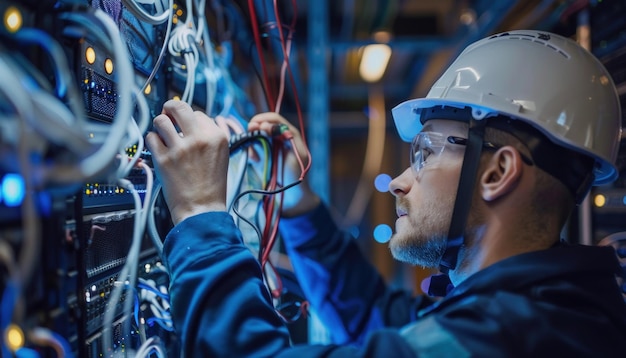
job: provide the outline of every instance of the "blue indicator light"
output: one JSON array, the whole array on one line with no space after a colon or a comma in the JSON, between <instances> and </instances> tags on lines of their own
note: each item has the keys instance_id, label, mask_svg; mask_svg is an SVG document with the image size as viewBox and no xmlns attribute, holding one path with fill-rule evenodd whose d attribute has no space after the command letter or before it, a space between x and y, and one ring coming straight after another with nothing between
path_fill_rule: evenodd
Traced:
<instances>
[{"instance_id":1,"label":"blue indicator light","mask_svg":"<svg viewBox=\"0 0 626 358\"><path fill-rule=\"evenodd\" d=\"M24 198L25 194L25 185L24 181L20 175L16 174L6 174L2 181L1 190L3 199L6 206L11 207L19 206L22 202Z\"/></svg>"},{"instance_id":2,"label":"blue indicator light","mask_svg":"<svg viewBox=\"0 0 626 358\"><path fill-rule=\"evenodd\" d=\"M380 243L385 243L389 241L392 235L392 231L391 227L385 224L381 224L377 226L376 226L374 230L374 240Z\"/></svg>"}]
</instances>

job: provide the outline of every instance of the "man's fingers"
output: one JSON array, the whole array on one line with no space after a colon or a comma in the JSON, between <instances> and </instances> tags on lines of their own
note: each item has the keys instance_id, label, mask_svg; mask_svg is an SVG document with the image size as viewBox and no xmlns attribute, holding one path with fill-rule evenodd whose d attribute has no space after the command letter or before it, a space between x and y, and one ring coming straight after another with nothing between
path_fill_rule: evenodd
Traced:
<instances>
[{"instance_id":1,"label":"man's fingers","mask_svg":"<svg viewBox=\"0 0 626 358\"><path fill-rule=\"evenodd\" d=\"M164 114L161 114L153 119L153 127L160 137L164 145L170 148L180 136L177 131L172 121L168 115Z\"/></svg>"},{"instance_id":2,"label":"man's fingers","mask_svg":"<svg viewBox=\"0 0 626 358\"><path fill-rule=\"evenodd\" d=\"M146 135L145 139L145 143L149 151L153 153L154 156L160 156L163 152L166 147L161 138L156 132L148 132Z\"/></svg>"},{"instance_id":3,"label":"man's fingers","mask_svg":"<svg viewBox=\"0 0 626 358\"><path fill-rule=\"evenodd\" d=\"M168 100L163 106L163 114L167 116L175 123L176 123L184 135L191 133L196 129L196 118L193 110L186 102L175 100Z\"/></svg>"},{"instance_id":4,"label":"man's fingers","mask_svg":"<svg viewBox=\"0 0 626 358\"><path fill-rule=\"evenodd\" d=\"M248 131L260 130L271 134L272 127L277 124L286 124L291 130L292 127L288 121L283 117L277 113L273 112L266 112L255 115L250 121L248 125Z\"/></svg>"}]
</instances>

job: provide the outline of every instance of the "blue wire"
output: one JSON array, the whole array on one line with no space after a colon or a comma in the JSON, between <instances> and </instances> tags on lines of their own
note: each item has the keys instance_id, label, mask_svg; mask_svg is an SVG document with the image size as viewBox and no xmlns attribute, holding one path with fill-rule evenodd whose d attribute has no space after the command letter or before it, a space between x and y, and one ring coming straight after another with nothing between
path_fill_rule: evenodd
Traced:
<instances>
[{"instance_id":1,"label":"blue wire","mask_svg":"<svg viewBox=\"0 0 626 358\"><path fill-rule=\"evenodd\" d=\"M64 352L64 356L67 358L74 358L74 356L72 352L72 349L68 342L64 337L59 334L55 332L51 332L55 339L62 344Z\"/></svg>"},{"instance_id":2,"label":"blue wire","mask_svg":"<svg viewBox=\"0 0 626 358\"><path fill-rule=\"evenodd\" d=\"M134 300L134 316L136 323L137 326L139 326L139 308L140 306L138 294L137 295L135 289Z\"/></svg>"},{"instance_id":3,"label":"blue wire","mask_svg":"<svg viewBox=\"0 0 626 358\"><path fill-rule=\"evenodd\" d=\"M15 357L18 358L40 358L41 356L36 350L29 348L24 347L17 349L15 352Z\"/></svg>"},{"instance_id":4,"label":"blue wire","mask_svg":"<svg viewBox=\"0 0 626 358\"><path fill-rule=\"evenodd\" d=\"M151 286L141 283L139 283L138 286L140 288L145 289L154 293L160 297L168 301L169 303L169 295L167 294L165 294Z\"/></svg>"},{"instance_id":5,"label":"blue wire","mask_svg":"<svg viewBox=\"0 0 626 358\"><path fill-rule=\"evenodd\" d=\"M169 327L165 324L173 322L169 319L164 319L155 317L151 317L146 320L146 321L151 328L155 323L156 323L164 329L168 331L173 332L174 331L173 327Z\"/></svg>"}]
</instances>

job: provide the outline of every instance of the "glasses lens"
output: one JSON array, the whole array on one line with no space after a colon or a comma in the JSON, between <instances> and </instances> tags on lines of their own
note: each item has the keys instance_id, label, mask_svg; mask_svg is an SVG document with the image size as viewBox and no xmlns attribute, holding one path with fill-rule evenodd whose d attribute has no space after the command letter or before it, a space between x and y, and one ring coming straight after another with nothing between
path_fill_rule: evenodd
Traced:
<instances>
[{"instance_id":1,"label":"glasses lens","mask_svg":"<svg viewBox=\"0 0 626 358\"><path fill-rule=\"evenodd\" d=\"M430 141L426 133L418 133L412 141L410 157L412 170L416 173L423 167L425 162L430 152Z\"/></svg>"},{"instance_id":2,"label":"glasses lens","mask_svg":"<svg viewBox=\"0 0 626 358\"><path fill-rule=\"evenodd\" d=\"M416 135L412 142L411 146L410 159L412 170L416 174L425 166L428 159L432 154L440 154L443 149L445 144L443 135L435 132L421 132Z\"/></svg>"}]
</instances>

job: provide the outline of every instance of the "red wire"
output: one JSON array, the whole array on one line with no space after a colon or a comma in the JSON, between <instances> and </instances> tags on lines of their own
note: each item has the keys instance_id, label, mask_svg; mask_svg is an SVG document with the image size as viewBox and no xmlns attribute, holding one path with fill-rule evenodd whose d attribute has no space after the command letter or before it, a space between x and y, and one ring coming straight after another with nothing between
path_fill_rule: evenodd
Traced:
<instances>
[{"instance_id":1,"label":"red wire","mask_svg":"<svg viewBox=\"0 0 626 358\"><path fill-rule=\"evenodd\" d=\"M256 47L260 63L262 75L262 81L265 88L268 105L272 113L275 109L275 102L274 98L273 93L269 85L268 77L264 59L257 19L256 16L256 11L254 5L254 0L248 0L248 5L250 13L251 23Z\"/></svg>"},{"instance_id":2,"label":"red wire","mask_svg":"<svg viewBox=\"0 0 626 358\"><path fill-rule=\"evenodd\" d=\"M301 175L299 179L299 180L303 180L305 175L308 171L309 170L311 165L310 159L306 167L304 166L303 161L298 152L296 148L295 140L292 137L290 140L291 146L294 151L294 153L301 169ZM307 152L309 159L311 155L309 150L308 147L305 147Z\"/></svg>"},{"instance_id":3,"label":"red wire","mask_svg":"<svg viewBox=\"0 0 626 358\"><path fill-rule=\"evenodd\" d=\"M276 286L271 291L273 297L278 298L282 295L283 287L282 280L278 272L272 263L269 259L270 254L273 247L276 241L280 219L280 213L282 210L283 199L284 195L284 191L280 193L279 206L275 216L271 215L276 218L272 225L272 231L263 250L263 254L261 258L261 267L265 270L266 264L269 264L270 269L273 271L275 279ZM283 152L283 164L286 153ZM280 148L284 148L284 146L280 146ZM282 171L282 172L284 176L284 171Z\"/></svg>"},{"instance_id":4,"label":"red wire","mask_svg":"<svg viewBox=\"0 0 626 358\"><path fill-rule=\"evenodd\" d=\"M273 0L275 18L280 38L280 43L290 82L293 92L302 139L305 146L308 162L306 167L297 150L293 136L278 138L277 145L272 147L272 162L270 176L266 189L274 192L279 183L277 183L279 156L282 152L282 165L284 165L286 153L283 140L289 140L300 167L301 173L299 180L302 180L310 169L312 161L306 138L302 111L293 73L291 68L281 21L278 10L277 0ZM263 207L266 214L266 220L259 250L260 263L264 273L267 263L274 274L276 287L271 290L273 297L278 298L282 295L282 281L276 269L269 259L273 247L276 241L283 203L284 192L281 192L278 204L278 210L275 210L275 200L273 195L266 196L263 201ZM271 111L275 111L277 103L271 90L265 65L258 25L253 0L248 0L255 42L261 66L263 84L266 89L266 98ZM293 0L291 2L294 10L294 14L288 34L290 42L296 23L297 3ZM306 314L308 302L304 301L301 307L301 311ZM284 175L284 169L280 172Z\"/></svg>"},{"instance_id":5,"label":"red wire","mask_svg":"<svg viewBox=\"0 0 626 358\"><path fill-rule=\"evenodd\" d=\"M280 213L282 210L284 192L281 191L278 211L273 210L275 202L272 195L264 198L264 212L271 214L267 217L260 248L261 252L260 257L260 262L263 267L268 261L271 250L276 240L280 218ZM272 149L272 174L269 187L266 189L271 191L275 190L276 185L278 158L279 149ZM302 160L297 151L293 137L290 140L292 149L295 154L302 172L300 179L301 181L304 176L304 174L308 169L304 167ZM282 163L284 164L286 153L282 151L283 157ZM284 149L284 145L274 147ZM284 170L282 172L284 175Z\"/></svg>"},{"instance_id":6,"label":"red wire","mask_svg":"<svg viewBox=\"0 0 626 358\"><path fill-rule=\"evenodd\" d=\"M279 206L275 216L272 215L275 221L271 223L271 228L272 230L268 238L266 247L264 249L261 261L262 266L269 261L269 256L277 238L278 228L280 220L280 212L282 211L282 207L284 195L284 191L280 193ZM283 163L286 155L283 151ZM266 228L268 227L266 220ZM285 148L282 145L281 148ZM274 213L271 210L270 213ZM281 172L284 173L284 170ZM271 201L274 203L274 200ZM273 204L272 209L273 211Z\"/></svg>"},{"instance_id":7,"label":"red wire","mask_svg":"<svg viewBox=\"0 0 626 358\"><path fill-rule=\"evenodd\" d=\"M263 202L263 208L266 215L266 221L261 240L260 251L261 266L265 266L266 259L273 244L274 239L272 238L273 226L278 226L273 224L274 210L274 195L269 195L264 197ZM278 162L278 154L283 145L276 145L272 147L272 159L270 178L266 190L270 191L274 191L277 186Z\"/></svg>"},{"instance_id":8,"label":"red wire","mask_svg":"<svg viewBox=\"0 0 626 358\"><path fill-rule=\"evenodd\" d=\"M287 59L287 72L288 70L290 84L293 90L294 100L296 107L302 139L304 144L307 149L308 163L302 174L301 179L303 178L310 168L311 164L311 157L306 138L304 122L298 92L296 87L293 73L289 62ZM281 47L283 52L283 56L287 58L290 57L286 50L284 35L277 5L277 0L273 0L275 17L280 38ZM292 29L295 28L296 17L295 14L292 23ZM291 0L294 7L294 11L296 11L296 6L295 1ZM296 151L296 155L298 156Z\"/></svg>"},{"instance_id":9,"label":"red wire","mask_svg":"<svg viewBox=\"0 0 626 358\"><path fill-rule=\"evenodd\" d=\"M276 287L272 289L271 290L272 296L275 298L279 298L282 294L283 286L282 281L278 272L271 262L270 261L266 262L268 263L270 268L273 272L276 280Z\"/></svg>"},{"instance_id":10,"label":"red wire","mask_svg":"<svg viewBox=\"0 0 626 358\"><path fill-rule=\"evenodd\" d=\"M276 215L276 220L273 226L272 227L272 231L268 239L267 245L264 249L262 258L261 263L264 266L268 261L269 263L269 257L272 249L276 241L278 229L278 225L280 220L280 215ZM282 207L282 204L278 206Z\"/></svg>"}]
</instances>

